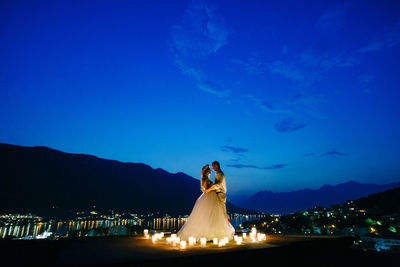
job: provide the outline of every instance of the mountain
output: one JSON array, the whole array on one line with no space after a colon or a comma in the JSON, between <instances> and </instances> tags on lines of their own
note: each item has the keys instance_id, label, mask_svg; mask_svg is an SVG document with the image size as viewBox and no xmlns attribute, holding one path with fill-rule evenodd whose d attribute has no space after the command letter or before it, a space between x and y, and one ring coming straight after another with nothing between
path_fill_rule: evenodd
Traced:
<instances>
[{"instance_id":1,"label":"mountain","mask_svg":"<svg viewBox=\"0 0 400 267\"><path fill-rule=\"evenodd\" d=\"M196 200L201 193L200 188L200 181L181 172L173 174L159 168L154 169L144 163L128 163L96 157L92 155L67 153L42 146L30 147L0 143L0 175L1 179L0 194L0 213L19 212L36 212L40 214L49 214L54 209L61 211L75 211L93 209L94 205L98 211L112 209L120 211L143 212L158 212L173 214L189 214ZM232 212L251 212L239 208L227 202L227 211Z\"/></svg>"},{"instance_id":2,"label":"mountain","mask_svg":"<svg viewBox=\"0 0 400 267\"><path fill-rule=\"evenodd\" d=\"M261 191L255 194L245 201L240 204L241 207L250 207L258 211L269 213L285 214L319 206L328 206L334 204L342 203L348 200L358 199L358 198L367 196L370 194L384 191L393 188L400 187L400 183L395 183L382 185L370 184L362 184L354 181L350 181L335 186L329 185L325 185L316 190L306 189L297 191L276 193L269 191Z\"/></svg>"},{"instance_id":3,"label":"mountain","mask_svg":"<svg viewBox=\"0 0 400 267\"><path fill-rule=\"evenodd\" d=\"M368 210L370 214L386 215L395 213L400 214L400 187L396 188L390 189L383 192L372 194L367 197L363 197L359 199L354 201L354 203L357 207L361 207Z\"/></svg>"}]
</instances>

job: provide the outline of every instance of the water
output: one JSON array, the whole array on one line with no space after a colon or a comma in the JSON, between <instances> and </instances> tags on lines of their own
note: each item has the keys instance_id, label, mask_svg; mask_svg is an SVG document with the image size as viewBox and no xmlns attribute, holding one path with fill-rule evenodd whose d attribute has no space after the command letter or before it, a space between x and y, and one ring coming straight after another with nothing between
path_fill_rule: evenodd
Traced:
<instances>
[{"instance_id":1,"label":"water","mask_svg":"<svg viewBox=\"0 0 400 267\"><path fill-rule=\"evenodd\" d=\"M32 239L46 237L51 231L53 239L54 238L77 236L77 237L86 236L126 235L133 235L141 232L141 228L145 228L155 230L177 232L187 220L186 216L181 218L156 218L144 219L140 218L134 219L112 219L90 220L77 220L53 222L39 222L20 224L11 224L0 226L0 238ZM245 221L254 220L258 220L266 215L239 215L234 216L230 215L230 223L236 228Z\"/></svg>"},{"instance_id":2,"label":"water","mask_svg":"<svg viewBox=\"0 0 400 267\"><path fill-rule=\"evenodd\" d=\"M15 225L11 224L0 227L0 238L4 238L8 237L15 238L20 238L33 239L38 238L46 232L51 232L58 237L96 235L108 235L113 228L117 226L141 226L144 220L140 219L120 219L110 220L107 219L103 220L74 220L66 222L65 221L55 222L42 222L22 224L17 224ZM96 230L103 230L101 231L94 231Z\"/></svg>"}]
</instances>

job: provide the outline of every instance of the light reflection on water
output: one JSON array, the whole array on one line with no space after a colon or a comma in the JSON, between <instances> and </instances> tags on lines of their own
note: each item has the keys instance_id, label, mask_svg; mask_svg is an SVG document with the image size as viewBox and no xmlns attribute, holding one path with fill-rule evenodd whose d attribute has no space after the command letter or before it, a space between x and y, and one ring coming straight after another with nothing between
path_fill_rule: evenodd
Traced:
<instances>
[{"instance_id":1,"label":"light reflection on water","mask_svg":"<svg viewBox=\"0 0 400 267\"><path fill-rule=\"evenodd\" d=\"M51 232L55 238L61 237L80 236L126 235L138 233L138 227L157 230L176 232L183 226L187 219L186 217L179 217L181 218L176 218L128 219L115 219L87 220L60 221L58 222L42 222L0 226L0 238L38 238L46 232ZM266 215L246 215L234 216L230 215L230 222L235 228L244 222L250 220L257 220ZM129 229L135 229L130 231Z\"/></svg>"},{"instance_id":2,"label":"light reflection on water","mask_svg":"<svg viewBox=\"0 0 400 267\"><path fill-rule=\"evenodd\" d=\"M84 220L52 222L42 222L22 224L0 226L0 238L12 237L13 238L20 238L27 237L36 238L45 232L51 232L58 236L73 236L98 235L107 235L112 228L116 226L141 226L144 220L142 219L119 219L111 220L105 219L107 220ZM106 230L104 231L92 231L90 230Z\"/></svg>"}]
</instances>

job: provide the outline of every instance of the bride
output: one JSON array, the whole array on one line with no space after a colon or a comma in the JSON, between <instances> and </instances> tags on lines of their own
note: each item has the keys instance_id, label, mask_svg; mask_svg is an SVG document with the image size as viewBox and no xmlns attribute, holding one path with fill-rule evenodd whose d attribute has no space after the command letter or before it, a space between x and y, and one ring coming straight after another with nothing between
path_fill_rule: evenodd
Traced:
<instances>
[{"instance_id":1,"label":"bride","mask_svg":"<svg viewBox=\"0 0 400 267\"><path fill-rule=\"evenodd\" d=\"M223 204L219 199L215 190L209 191L208 193L204 192L214 184L209 178L212 172L208 164L202 169L201 188L202 193L195 203L190 215L185 223L177 234L178 237L182 240L188 240L189 237L194 237L198 240L204 236L208 241L211 240L215 237L219 240L228 237L229 240L232 240L235 232L234 228L226 218L225 210L222 204Z\"/></svg>"}]
</instances>

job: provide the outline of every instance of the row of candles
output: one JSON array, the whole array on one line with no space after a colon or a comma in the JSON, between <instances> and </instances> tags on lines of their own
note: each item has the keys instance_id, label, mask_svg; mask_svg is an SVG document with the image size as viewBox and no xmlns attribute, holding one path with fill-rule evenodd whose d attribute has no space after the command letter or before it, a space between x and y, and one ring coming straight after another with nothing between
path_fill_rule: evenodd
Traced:
<instances>
[{"instance_id":1,"label":"row of candles","mask_svg":"<svg viewBox=\"0 0 400 267\"><path fill-rule=\"evenodd\" d=\"M176 234L171 234L171 236L166 238L167 243L175 246L179 244L181 248L185 248L188 246L186 245L193 246L196 244L197 240L193 237L189 237L187 243L185 240L181 240ZM253 242L266 240L266 235L263 233L257 233L256 227L255 229L254 226L249 234L249 237ZM213 240L213 244L219 247L225 246L229 241L228 237L224 237L224 238L219 240L215 237ZM247 234L243 232L242 236L234 235L234 240L238 246L242 243L244 238L247 238ZM164 236L164 232L154 234L151 238L154 244L159 240L161 240ZM200 240L200 247L206 247L207 239L203 236ZM147 228L144 231L144 235L147 240L150 236Z\"/></svg>"}]
</instances>

